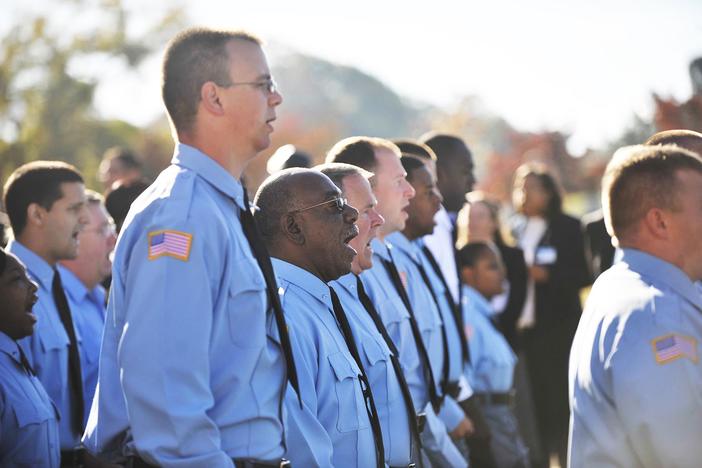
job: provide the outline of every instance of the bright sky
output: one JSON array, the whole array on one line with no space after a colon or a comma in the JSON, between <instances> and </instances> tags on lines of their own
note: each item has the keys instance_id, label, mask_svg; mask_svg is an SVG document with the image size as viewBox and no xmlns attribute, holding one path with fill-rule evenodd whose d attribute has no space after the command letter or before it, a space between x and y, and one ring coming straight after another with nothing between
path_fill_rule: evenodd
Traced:
<instances>
[{"instance_id":1,"label":"bright sky","mask_svg":"<svg viewBox=\"0 0 702 468\"><path fill-rule=\"evenodd\" d=\"M184 3L192 24L249 29L268 42L355 67L379 78L405 97L450 108L464 95L477 95L490 112L503 117L520 130L560 130L572 133L571 149L578 153L588 146L597 147L617 137L637 114L650 118L652 108L651 92L685 101L691 92L688 70L689 60L702 55L702 0L596 0L580 1L554 0L429 1L365 0L346 2L307 0L286 1L192 0ZM162 113L158 89L158 56L142 64L140 70L127 76L114 64L100 64L111 78L98 90L97 101L101 113L142 125ZM162 0L126 0L135 29L162 14L169 2ZM90 22L90 17L70 17L71 22Z\"/></svg>"}]
</instances>

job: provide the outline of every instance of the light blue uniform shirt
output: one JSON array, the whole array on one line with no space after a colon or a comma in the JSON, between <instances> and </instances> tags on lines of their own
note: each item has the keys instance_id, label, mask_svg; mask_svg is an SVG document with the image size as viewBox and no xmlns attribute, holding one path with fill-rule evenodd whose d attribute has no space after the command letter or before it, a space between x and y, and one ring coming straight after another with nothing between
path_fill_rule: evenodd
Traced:
<instances>
[{"instance_id":1,"label":"light blue uniform shirt","mask_svg":"<svg viewBox=\"0 0 702 468\"><path fill-rule=\"evenodd\" d=\"M58 468L60 464L60 453L57 411L38 379L27 373L21 363L18 345L6 333L0 332L0 467L27 467Z\"/></svg>"},{"instance_id":2,"label":"light blue uniform shirt","mask_svg":"<svg viewBox=\"0 0 702 468\"><path fill-rule=\"evenodd\" d=\"M422 265L419 249L400 232L394 232L385 238L393 247L393 257L396 262L400 275L406 279L406 287L430 360L439 395L443 392L440 385L444 366L444 345L442 333L442 328L444 321L431 293L419 272L418 265ZM466 415L454 399L447 395L438 415L447 427L449 431L454 429ZM460 359L460 349L457 357Z\"/></svg>"},{"instance_id":3,"label":"light blue uniform shirt","mask_svg":"<svg viewBox=\"0 0 702 468\"><path fill-rule=\"evenodd\" d=\"M463 337L462 329L459 331L454 318L452 308L447 298L446 288L440 277L436 273L426 256L422 251L424 244L423 237L412 242L416 247L416 254L423 267L426 272L436 296L440 309L442 320L446 327L447 340L450 358L449 365L449 381L454 382L459 381L464 371L464 367L461 344Z\"/></svg>"},{"instance_id":4,"label":"light blue uniform shirt","mask_svg":"<svg viewBox=\"0 0 702 468\"><path fill-rule=\"evenodd\" d=\"M471 364L465 368L475 393L506 393L512 390L513 384L514 369L517 361L515 354L504 337L494 326L491 320L494 310L489 302L475 289L466 285L462 285L462 310L471 357Z\"/></svg>"},{"instance_id":5,"label":"light blue uniform shirt","mask_svg":"<svg viewBox=\"0 0 702 468\"><path fill-rule=\"evenodd\" d=\"M75 274L59 264L58 268L73 317L79 343L80 358L83 383L85 425L87 420L98 380L99 357L105 317L105 289L99 284L90 291Z\"/></svg>"},{"instance_id":6,"label":"light blue uniform shirt","mask_svg":"<svg viewBox=\"0 0 702 468\"><path fill-rule=\"evenodd\" d=\"M386 241L391 247L393 257L408 294L430 361L438 394L443 394L440 384L443 373L444 357L444 346L441 328L443 323L437 306L418 269L420 262L417 247L399 231L386 236ZM425 407L427 422L422 437L424 447L427 451L434 452L447 466L458 467L465 466L466 462L448 435L465 417L464 411L453 398L447 395L437 416L429 403Z\"/></svg>"},{"instance_id":7,"label":"light blue uniform shirt","mask_svg":"<svg viewBox=\"0 0 702 468\"><path fill-rule=\"evenodd\" d=\"M357 278L352 272L330 283L337 293L348 318L366 374L368 378L378 413L383 437L386 463L393 466L409 465L411 457L411 435L407 415L407 410L398 379L391 361L391 351L366 310L358 298L357 285Z\"/></svg>"},{"instance_id":8,"label":"light blue uniform shirt","mask_svg":"<svg viewBox=\"0 0 702 468\"><path fill-rule=\"evenodd\" d=\"M375 444L358 376L360 371L350 352L334 315L329 288L322 280L302 268L273 257L272 262L280 286L281 300L289 328L293 354L297 366L303 405L301 409L297 394L289 386L285 401L287 412L287 457L295 467L350 467L365 468L377 465Z\"/></svg>"},{"instance_id":9,"label":"light blue uniform shirt","mask_svg":"<svg viewBox=\"0 0 702 468\"><path fill-rule=\"evenodd\" d=\"M389 335L400 354L399 358L413 401L415 409L419 412L428 404L428 392L423 373L423 369L416 345L412 334L409 313L397 292L381 260L390 260L387 244L377 238L372 240L373 256L373 266L360 274L366 292L375 306L384 324Z\"/></svg>"},{"instance_id":10,"label":"light blue uniform shirt","mask_svg":"<svg viewBox=\"0 0 702 468\"><path fill-rule=\"evenodd\" d=\"M638 250L624 249L621 260L598 277L592 289L576 333L570 356L571 429L569 453L570 465L574 467L606 466L645 467L671 466L688 467L699 466L702 458L702 364L699 359L699 344L702 339L702 298L688 276L674 265Z\"/></svg>"},{"instance_id":11,"label":"light blue uniform shirt","mask_svg":"<svg viewBox=\"0 0 702 468\"><path fill-rule=\"evenodd\" d=\"M68 350L70 341L61 320L52 295L53 268L39 256L28 249L16 240L12 240L8 245L8 250L19 258L26 267L28 275L38 286L38 300L32 309L37 318L34 334L19 341L29 361L49 396L59 409L60 416L59 427L61 450L71 450L80 444L80 436L73 432L72 417L73 419L72 402L68 379ZM77 335L77 328L74 320L74 330Z\"/></svg>"},{"instance_id":12,"label":"light blue uniform shirt","mask_svg":"<svg viewBox=\"0 0 702 468\"><path fill-rule=\"evenodd\" d=\"M137 451L148 463L172 466L232 467L232 457L271 460L283 457L282 394L285 388L285 363L278 344L267 335L267 322L273 320L267 309L265 282L238 220L243 207L243 186L216 162L194 148L179 143L170 166L162 172L156 181L133 203L116 246L112 282L101 355L99 382L84 440L90 449L105 453L108 458ZM186 260L157 253L165 247L149 238L164 230L179 236L192 236ZM167 252L179 255L183 252L171 246Z\"/></svg>"}]
</instances>

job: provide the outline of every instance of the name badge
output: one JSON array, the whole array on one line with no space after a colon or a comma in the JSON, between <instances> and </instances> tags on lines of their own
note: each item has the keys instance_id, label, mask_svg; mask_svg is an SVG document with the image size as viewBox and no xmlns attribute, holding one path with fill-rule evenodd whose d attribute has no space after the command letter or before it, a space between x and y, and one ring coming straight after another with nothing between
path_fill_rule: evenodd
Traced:
<instances>
[{"instance_id":1,"label":"name badge","mask_svg":"<svg viewBox=\"0 0 702 468\"><path fill-rule=\"evenodd\" d=\"M547 265L554 264L557 259L557 252L555 248L551 246L542 246L537 249L535 257L535 264L540 265Z\"/></svg>"}]
</instances>

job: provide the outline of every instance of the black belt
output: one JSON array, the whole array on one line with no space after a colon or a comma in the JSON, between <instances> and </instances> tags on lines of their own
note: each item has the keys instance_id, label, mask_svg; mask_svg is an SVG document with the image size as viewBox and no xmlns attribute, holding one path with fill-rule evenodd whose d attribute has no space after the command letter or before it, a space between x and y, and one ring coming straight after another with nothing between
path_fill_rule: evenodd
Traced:
<instances>
[{"instance_id":1,"label":"black belt","mask_svg":"<svg viewBox=\"0 0 702 468\"><path fill-rule=\"evenodd\" d=\"M513 406L515 402L515 392L507 392L505 393L477 393L473 395L476 401L483 405L506 405Z\"/></svg>"},{"instance_id":2,"label":"black belt","mask_svg":"<svg viewBox=\"0 0 702 468\"><path fill-rule=\"evenodd\" d=\"M273 468L271 467L280 468L291 468L291 464L289 460L283 459L272 461L263 461L247 459L233 459L234 463L237 468Z\"/></svg>"},{"instance_id":3,"label":"black belt","mask_svg":"<svg viewBox=\"0 0 702 468\"><path fill-rule=\"evenodd\" d=\"M444 392L452 397L452 398L457 399L460 393L461 388L459 382L460 381L449 381L444 387Z\"/></svg>"},{"instance_id":4,"label":"black belt","mask_svg":"<svg viewBox=\"0 0 702 468\"><path fill-rule=\"evenodd\" d=\"M60 466L63 468L81 468L85 466L85 456L86 450L82 448L71 450L61 450L60 456L61 454Z\"/></svg>"}]
</instances>

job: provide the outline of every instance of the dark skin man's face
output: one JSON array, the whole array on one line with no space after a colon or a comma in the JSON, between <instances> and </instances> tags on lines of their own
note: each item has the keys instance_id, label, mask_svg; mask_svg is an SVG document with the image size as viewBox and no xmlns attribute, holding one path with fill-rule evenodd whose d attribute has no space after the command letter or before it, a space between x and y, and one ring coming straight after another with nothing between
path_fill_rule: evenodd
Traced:
<instances>
[{"instance_id":1,"label":"dark skin man's face","mask_svg":"<svg viewBox=\"0 0 702 468\"><path fill-rule=\"evenodd\" d=\"M440 208L442 198L435 183L435 179L426 166L415 169L408 176L408 180L416 192L415 196L410 201L407 211L409 216L405 228L403 232L408 239L412 240L432 233L435 225L434 216Z\"/></svg>"},{"instance_id":2,"label":"dark skin man's face","mask_svg":"<svg viewBox=\"0 0 702 468\"><path fill-rule=\"evenodd\" d=\"M472 190L475 183L474 168L472 157L466 147L451 153L443 165L437 165L438 187L444 199L444 205L447 211L452 212L456 212L460 210L465 201L465 195Z\"/></svg>"},{"instance_id":3,"label":"dark skin man's face","mask_svg":"<svg viewBox=\"0 0 702 468\"><path fill-rule=\"evenodd\" d=\"M38 299L36 294L37 290L36 284L30 280L23 265L13 255L8 255L5 268L0 278L0 315L0 330L14 340L23 338L32 334L37 318L32 312L32 308Z\"/></svg>"},{"instance_id":4,"label":"dark skin man's face","mask_svg":"<svg viewBox=\"0 0 702 468\"><path fill-rule=\"evenodd\" d=\"M292 192L299 195L295 205L298 210L320 204L319 206L302 211L298 211L293 214L305 240L300 247L304 250L313 273L325 282L333 280L350 272L352 262L357 252L348 243L359 233L355 223L358 217L358 211L353 207L332 201L341 197L341 192L327 177L320 173L305 173L297 177Z\"/></svg>"}]
</instances>

